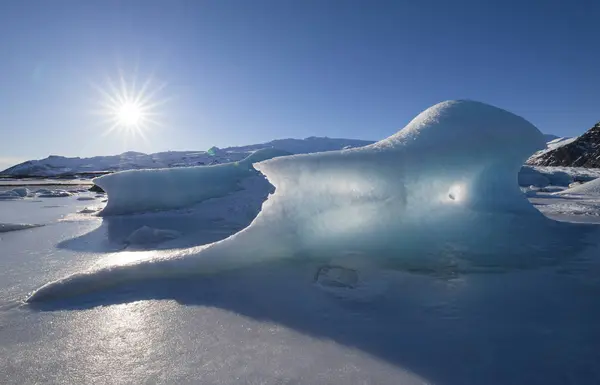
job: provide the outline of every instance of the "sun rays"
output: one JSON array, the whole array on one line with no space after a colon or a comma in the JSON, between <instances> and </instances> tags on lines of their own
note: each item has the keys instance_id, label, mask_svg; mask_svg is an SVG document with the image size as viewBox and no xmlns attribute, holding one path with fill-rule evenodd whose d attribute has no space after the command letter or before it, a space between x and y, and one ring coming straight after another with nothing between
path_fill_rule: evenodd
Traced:
<instances>
[{"instance_id":1,"label":"sun rays","mask_svg":"<svg viewBox=\"0 0 600 385\"><path fill-rule=\"evenodd\" d=\"M138 137L146 141L146 135L151 129L162 126L161 117L162 113L161 108L167 101L162 92L167 83L158 84L150 78L138 86L135 75L128 79L120 72L117 82L109 77L103 86L93 85L94 89L100 94L100 107L95 112L103 118L101 124L104 130L104 135L115 134Z\"/></svg>"}]
</instances>

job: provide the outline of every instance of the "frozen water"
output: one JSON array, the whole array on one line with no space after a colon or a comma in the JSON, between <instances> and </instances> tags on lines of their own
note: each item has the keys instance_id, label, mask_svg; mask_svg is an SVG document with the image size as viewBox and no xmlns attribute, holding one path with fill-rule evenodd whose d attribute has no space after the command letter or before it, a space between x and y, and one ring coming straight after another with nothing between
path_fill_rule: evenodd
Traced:
<instances>
[{"instance_id":1,"label":"frozen water","mask_svg":"<svg viewBox=\"0 0 600 385\"><path fill-rule=\"evenodd\" d=\"M570 195L577 195L596 196L600 196L600 179L597 179L586 183L580 184L566 190L561 191L559 194Z\"/></svg>"},{"instance_id":2,"label":"frozen water","mask_svg":"<svg viewBox=\"0 0 600 385\"><path fill-rule=\"evenodd\" d=\"M127 238L127 242L131 245L141 245L154 244L162 242L169 240L175 239L181 236L179 232L171 230L157 229L146 226L143 226L135 231Z\"/></svg>"},{"instance_id":3,"label":"frozen water","mask_svg":"<svg viewBox=\"0 0 600 385\"><path fill-rule=\"evenodd\" d=\"M31 194L28 188L24 187L18 187L20 188L16 188L12 189L12 191L21 197L26 197L30 195Z\"/></svg>"},{"instance_id":4,"label":"frozen water","mask_svg":"<svg viewBox=\"0 0 600 385\"><path fill-rule=\"evenodd\" d=\"M523 167L520 171L518 175L518 182L520 186L526 186L545 187L550 184L550 180L545 176L536 170L530 167Z\"/></svg>"},{"instance_id":5,"label":"frozen water","mask_svg":"<svg viewBox=\"0 0 600 385\"><path fill-rule=\"evenodd\" d=\"M211 273L268 261L299 258L325 262L337 257L342 268L345 254L349 251L371 267L435 272L448 271L477 271L491 267L504 269L539 266L557 262L573 251L573 238L586 236L586 227L557 223L546 218L525 199L517 184L517 174L527 156L544 144L542 134L526 120L498 108L471 101L452 101L439 104L423 112L398 133L387 139L363 148L324 153L276 158L255 165L277 189L265 203L261 212L249 227L229 238L206 247L150 255L145 260L77 274L43 286L30 297L28 301L37 301L96 290L119 283L156 277ZM194 173L198 171L182 168L181 172Z\"/></svg>"},{"instance_id":6,"label":"frozen water","mask_svg":"<svg viewBox=\"0 0 600 385\"><path fill-rule=\"evenodd\" d=\"M86 196L80 196L82 197L78 197L77 200L82 201L88 200L92 200L96 199L94 197Z\"/></svg>"},{"instance_id":7,"label":"frozen water","mask_svg":"<svg viewBox=\"0 0 600 385\"><path fill-rule=\"evenodd\" d=\"M43 225L33 224L24 224L4 223L0 223L0 233L8 232L12 231L23 230L42 226Z\"/></svg>"},{"instance_id":8,"label":"frozen water","mask_svg":"<svg viewBox=\"0 0 600 385\"><path fill-rule=\"evenodd\" d=\"M240 189L240 183L243 179L251 177L262 178L252 166L254 162L289 154L283 151L274 149L266 149L255 152L242 161L218 165L168 169L144 170L133 170L116 173L96 178L93 182L107 192L109 200L101 215L117 215L157 210L180 209L211 198L221 197Z\"/></svg>"},{"instance_id":9,"label":"frozen water","mask_svg":"<svg viewBox=\"0 0 600 385\"><path fill-rule=\"evenodd\" d=\"M20 195L15 192L11 190L7 191L0 192L0 200L12 200L19 199L23 198Z\"/></svg>"},{"instance_id":10,"label":"frozen water","mask_svg":"<svg viewBox=\"0 0 600 385\"><path fill-rule=\"evenodd\" d=\"M72 195L71 193L65 190L56 189L52 190L43 188L45 189L39 189L34 192L37 197L40 198L56 198L67 197Z\"/></svg>"}]
</instances>

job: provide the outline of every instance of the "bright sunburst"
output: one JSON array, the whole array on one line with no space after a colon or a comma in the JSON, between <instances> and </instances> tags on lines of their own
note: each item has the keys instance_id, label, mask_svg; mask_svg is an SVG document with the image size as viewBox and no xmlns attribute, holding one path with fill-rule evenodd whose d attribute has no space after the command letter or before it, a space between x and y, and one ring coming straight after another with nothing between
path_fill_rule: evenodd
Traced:
<instances>
[{"instance_id":1,"label":"bright sunburst","mask_svg":"<svg viewBox=\"0 0 600 385\"><path fill-rule=\"evenodd\" d=\"M117 83L109 78L104 86L95 86L96 90L101 94L101 108L99 112L103 118L104 122L103 126L107 127L106 134L114 132L123 132L138 135L145 139L145 133L154 126L160 126L160 106L166 102L166 99L159 97L159 93L165 87L165 83L157 86L149 79L138 87L134 76L129 82L122 73Z\"/></svg>"},{"instance_id":2,"label":"bright sunburst","mask_svg":"<svg viewBox=\"0 0 600 385\"><path fill-rule=\"evenodd\" d=\"M116 112L117 118L120 124L124 126L135 126L139 124L142 118L142 111L141 107L135 103L131 102L125 102Z\"/></svg>"}]
</instances>

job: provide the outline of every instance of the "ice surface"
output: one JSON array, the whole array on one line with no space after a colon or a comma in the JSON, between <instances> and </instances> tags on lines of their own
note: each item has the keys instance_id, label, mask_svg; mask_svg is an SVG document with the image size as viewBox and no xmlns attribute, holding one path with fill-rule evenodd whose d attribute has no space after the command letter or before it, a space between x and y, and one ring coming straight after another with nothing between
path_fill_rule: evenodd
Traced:
<instances>
[{"instance_id":1,"label":"ice surface","mask_svg":"<svg viewBox=\"0 0 600 385\"><path fill-rule=\"evenodd\" d=\"M80 196L82 197L78 197L77 200L82 201L91 200L95 200L95 198L94 197L86 196Z\"/></svg>"},{"instance_id":2,"label":"ice surface","mask_svg":"<svg viewBox=\"0 0 600 385\"><path fill-rule=\"evenodd\" d=\"M72 195L71 193L65 190L56 189L52 190L43 188L45 189L39 189L34 192L37 197L42 198L54 198L67 197Z\"/></svg>"},{"instance_id":3,"label":"ice surface","mask_svg":"<svg viewBox=\"0 0 600 385\"><path fill-rule=\"evenodd\" d=\"M265 161L255 165L277 189L265 203L262 210L250 226L229 238L206 247L145 255L145 260L107 267L73 275L43 286L30 297L28 301L38 301L92 291L120 283L156 277L212 273L267 261L304 259L351 269L385 268L436 273L447 271L478 271L489 268L504 269L542 266L572 255L579 243L572 240L585 236L587 227L558 223L546 218L526 200L517 183L517 174L527 156L543 145L543 136L535 127L522 118L495 107L472 101L449 101L433 106L419 115L401 131L387 139L366 147L318 154L288 156ZM197 169L182 169L176 181L183 186L185 178L196 177ZM137 172L117 174L118 178L134 186L124 175L144 175Z\"/></svg>"},{"instance_id":4,"label":"ice surface","mask_svg":"<svg viewBox=\"0 0 600 385\"><path fill-rule=\"evenodd\" d=\"M579 167L568 167L528 166L524 166L523 169L529 169L534 170L540 173L544 176L549 179L551 185L560 186L567 186L575 181L584 182L590 181L600 177L600 169L585 168Z\"/></svg>"},{"instance_id":5,"label":"ice surface","mask_svg":"<svg viewBox=\"0 0 600 385\"><path fill-rule=\"evenodd\" d=\"M524 166L520 171L518 175L518 181L520 186L524 186L545 187L550 184L550 180L546 176L534 169L530 167Z\"/></svg>"},{"instance_id":6,"label":"ice surface","mask_svg":"<svg viewBox=\"0 0 600 385\"><path fill-rule=\"evenodd\" d=\"M557 194L566 195L577 195L596 196L600 196L600 179L596 179L586 183L580 184L566 190L560 192Z\"/></svg>"},{"instance_id":7,"label":"ice surface","mask_svg":"<svg viewBox=\"0 0 600 385\"><path fill-rule=\"evenodd\" d=\"M24 187L18 187L20 188L16 188L12 189L12 193L13 192L21 197L26 197L30 195L31 194L28 188Z\"/></svg>"},{"instance_id":8,"label":"ice surface","mask_svg":"<svg viewBox=\"0 0 600 385\"><path fill-rule=\"evenodd\" d=\"M159 229L152 228L147 226L143 226L135 231L127 238L127 242L131 245L142 245L159 243L168 240L176 239L182 235L179 232L171 230Z\"/></svg>"},{"instance_id":9,"label":"ice surface","mask_svg":"<svg viewBox=\"0 0 600 385\"><path fill-rule=\"evenodd\" d=\"M0 233L3 233L13 231L23 230L42 226L43 225L35 224L26 224L4 223L0 223Z\"/></svg>"},{"instance_id":10,"label":"ice surface","mask_svg":"<svg viewBox=\"0 0 600 385\"><path fill-rule=\"evenodd\" d=\"M101 215L118 215L139 212L182 208L212 198L224 196L240 188L240 181L249 177L260 177L251 164L278 156L289 155L285 151L273 149L263 149L250 155L242 161L212 166L204 166L168 169L144 170L131 170L107 175L94 179L94 183L101 187L108 195L109 200Z\"/></svg>"},{"instance_id":11,"label":"ice surface","mask_svg":"<svg viewBox=\"0 0 600 385\"><path fill-rule=\"evenodd\" d=\"M18 194L11 190L7 191L0 192L0 200L10 200L21 199L22 197Z\"/></svg>"}]
</instances>

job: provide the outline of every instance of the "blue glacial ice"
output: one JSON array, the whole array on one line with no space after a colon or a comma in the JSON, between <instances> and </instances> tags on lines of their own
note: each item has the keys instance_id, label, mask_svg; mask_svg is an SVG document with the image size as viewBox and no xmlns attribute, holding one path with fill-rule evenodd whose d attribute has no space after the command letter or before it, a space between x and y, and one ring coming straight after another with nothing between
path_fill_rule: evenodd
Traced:
<instances>
[{"instance_id":1,"label":"blue glacial ice","mask_svg":"<svg viewBox=\"0 0 600 385\"><path fill-rule=\"evenodd\" d=\"M524 119L504 110L475 101L447 101L426 109L395 135L366 147L322 153L286 156L255 163L254 167L267 177L277 190L265 202L260 213L248 227L226 239L209 245L174 251L156 251L139 254L133 262L123 262L72 275L42 286L28 298L29 303L101 290L124 283L152 278L210 274L271 261L308 261L356 269L362 267L403 270L433 274L446 271L463 272L536 267L557 262L574 253L581 243L572 238L585 236L587 226L555 222L545 217L526 200L517 183L517 176L522 164L530 155L544 146L544 137L537 128ZM109 204L105 210L120 213L130 209L178 207L185 203L222 193L232 186L223 180L236 180L238 169L248 171L250 164L202 168L125 172L97 179L97 183L109 193ZM206 194L206 180L219 185ZM131 191L151 190L142 195Z\"/></svg>"}]
</instances>

